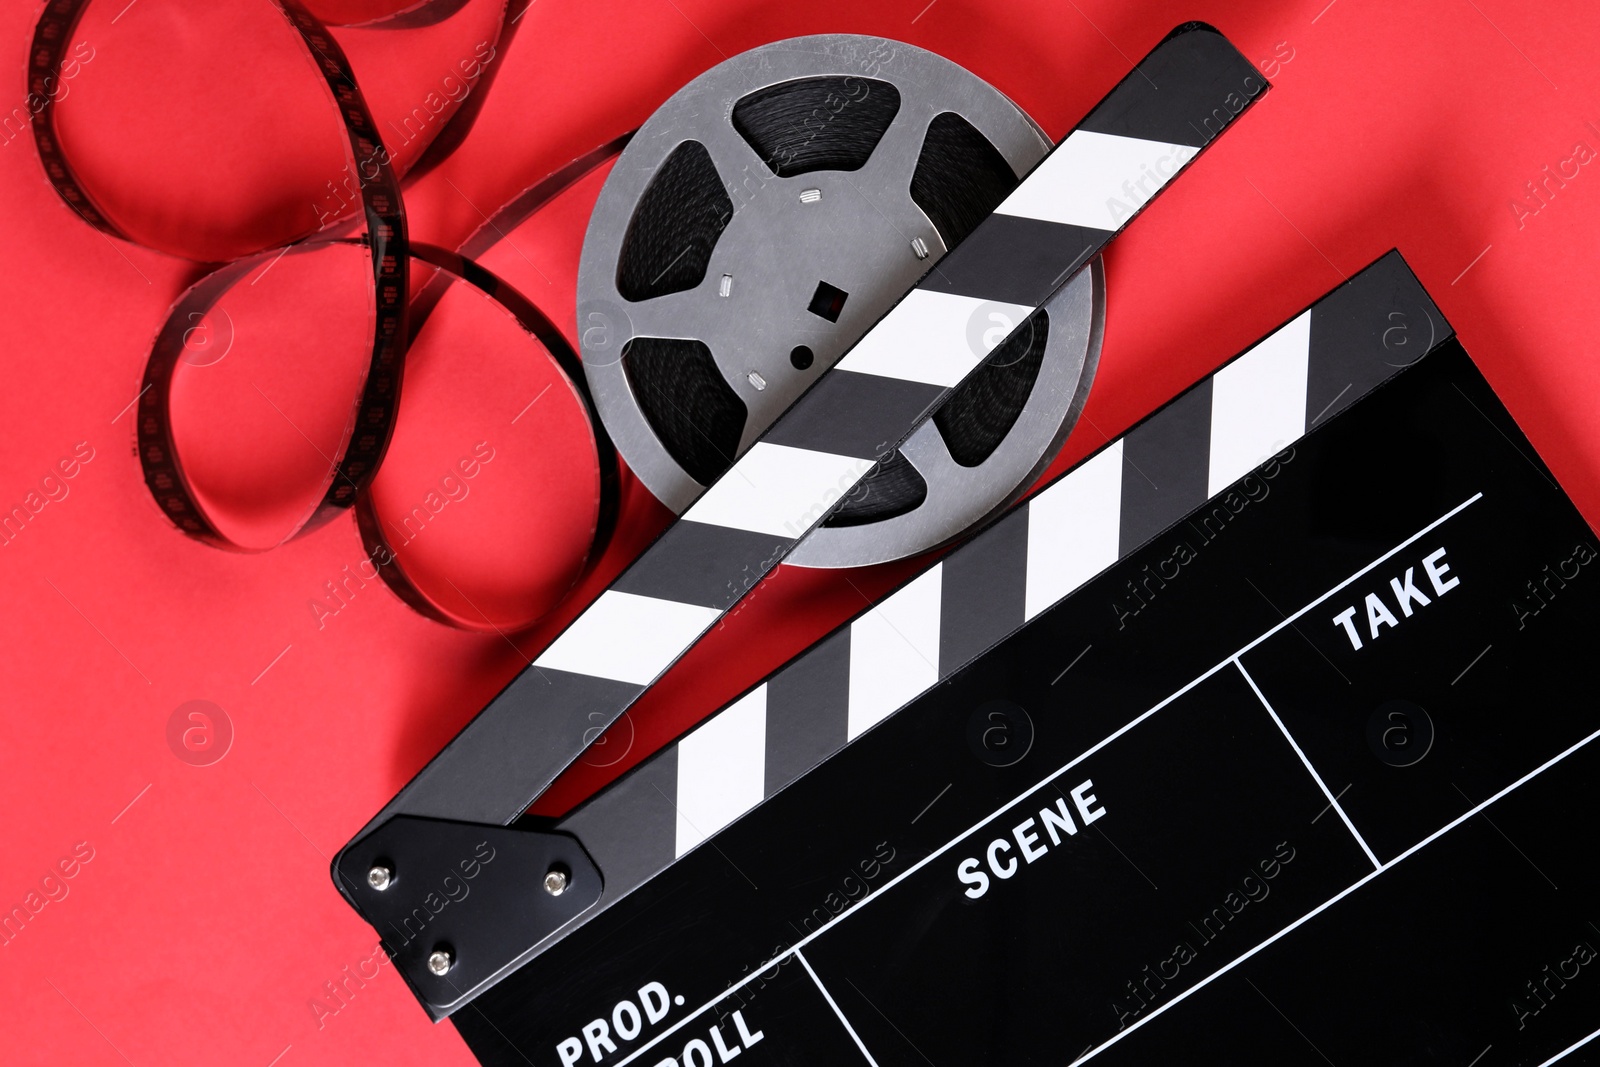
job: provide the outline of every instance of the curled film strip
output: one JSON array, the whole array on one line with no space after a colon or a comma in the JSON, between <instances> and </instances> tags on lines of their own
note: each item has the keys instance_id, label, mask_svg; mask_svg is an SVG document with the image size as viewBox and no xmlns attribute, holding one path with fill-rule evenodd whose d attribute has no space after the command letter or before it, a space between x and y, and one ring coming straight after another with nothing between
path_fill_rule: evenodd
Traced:
<instances>
[{"instance_id":1,"label":"curled film strip","mask_svg":"<svg viewBox=\"0 0 1600 1067\"><path fill-rule=\"evenodd\" d=\"M622 148L627 136L608 143L534 184L493 218L456 253L433 247L412 248L408 238L403 194L390 157L342 50L320 21L296 0L273 0L329 88L346 134L361 211L356 218L332 224L283 248L263 250L216 267L174 302L152 345L138 393L135 448L147 488L159 508L186 536L232 551L264 551L229 538L207 512L185 474L173 431L172 386L180 361L193 355L187 343L190 333L236 284L286 254L301 254L338 245L368 248L372 265L368 292L375 308L369 352L358 395L315 502L293 524L279 543L315 530L352 506L373 567L402 601L434 620L466 628L494 629L494 621L454 612L434 601L406 571L396 548L384 533L368 492L395 429L406 349L446 290L454 283L469 284L500 305L545 351L573 388L589 425L599 476L595 529L587 559L592 561L604 545L615 517L617 494L616 456L591 402L575 352L542 309L469 257L487 251L498 238ZM53 107L34 112L31 126L46 176L64 202L90 225L111 238L133 241L95 201L73 172L56 131ZM30 89L44 98L89 0L52 0L37 23L30 58ZM428 24L458 11L464 0L427 0L399 12L345 25L399 30ZM434 276L412 300L407 297L413 257L432 269ZM364 222L365 236L351 235Z\"/></svg>"},{"instance_id":2,"label":"curled film strip","mask_svg":"<svg viewBox=\"0 0 1600 1067\"><path fill-rule=\"evenodd\" d=\"M290 530L285 541L322 525L350 507L378 469L394 427L408 328L407 288L410 269L405 211L400 187L388 154L342 50L320 22L295 0L273 0L325 80L346 131L371 253L372 293L376 309L370 355L349 427L334 457L318 499ZM224 265L191 287L174 305L153 344L141 384L135 425L137 453L147 488L159 508L183 533L217 547L238 551L249 550L225 536L206 513L184 473L173 437L170 389L188 329L237 282L275 253L261 252ZM115 239L130 240L78 182L56 134L54 108L36 110L31 128L47 177L62 199L90 225ZM43 94L51 71L59 70L65 50L89 0L51 0L35 29L30 85Z\"/></svg>"},{"instance_id":3,"label":"curled film strip","mask_svg":"<svg viewBox=\"0 0 1600 1067\"><path fill-rule=\"evenodd\" d=\"M505 309L525 332L544 346L571 384L587 415L599 468L596 525L588 558L592 561L606 542L615 522L618 504L618 469L616 455L587 391L580 386L582 371L576 354L551 320L520 292L480 264L457 253L426 245L412 245L412 256L438 271L444 286L457 282L471 285ZM470 629L495 629L495 623L481 611L476 615L454 612L427 595L406 569L395 545L390 541L370 494L361 494L355 506L357 522L372 563L392 591L421 614L444 623ZM425 305L430 295L436 300L441 287L430 284L416 303ZM581 567L573 579L574 584L582 575Z\"/></svg>"}]
</instances>

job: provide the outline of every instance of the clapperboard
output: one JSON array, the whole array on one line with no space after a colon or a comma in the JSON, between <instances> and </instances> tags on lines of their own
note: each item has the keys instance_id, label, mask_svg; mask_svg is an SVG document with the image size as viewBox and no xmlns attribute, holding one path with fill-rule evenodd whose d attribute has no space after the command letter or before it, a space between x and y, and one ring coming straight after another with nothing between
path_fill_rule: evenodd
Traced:
<instances>
[{"instance_id":1,"label":"clapperboard","mask_svg":"<svg viewBox=\"0 0 1600 1067\"><path fill-rule=\"evenodd\" d=\"M334 860L335 884L374 927L425 1010L456 1025L483 1064L919 1064L1125 1062L1543 1063L1583 1043L1600 1026L1600 979L1586 978L1600 937L1584 909L1600 877L1579 831L1592 804L1581 788L1600 718L1580 690L1594 538L1496 399L1397 252L1384 257L555 825L517 816L581 749L585 731L617 716L827 513L806 500L849 490L983 360L960 334L972 308L1001 302L1022 322L1123 226L1103 194L1120 188L1142 207L1266 87L1215 31L1191 24L1172 34L982 223L373 820Z\"/></svg>"},{"instance_id":2,"label":"clapperboard","mask_svg":"<svg viewBox=\"0 0 1600 1067\"><path fill-rule=\"evenodd\" d=\"M1595 540L1396 253L1390 253L562 821L607 872L608 904L453 1018L484 1064L740 1064L1372 1063L1542 1064L1592 1035L1600 1022L1594 901L1600 873L1582 830L1597 812L1600 713L1585 689L1596 599Z\"/></svg>"}]
</instances>

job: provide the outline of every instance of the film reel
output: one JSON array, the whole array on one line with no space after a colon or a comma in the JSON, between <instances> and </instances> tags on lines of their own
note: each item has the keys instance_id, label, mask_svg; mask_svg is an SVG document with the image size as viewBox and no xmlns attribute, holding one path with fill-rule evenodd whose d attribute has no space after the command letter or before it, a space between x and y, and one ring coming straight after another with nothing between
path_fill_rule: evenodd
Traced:
<instances>
[{"instance_id":1,"label":"film reel","mask_svg":"<svg viewBox=\"0 0 1600 1067\"><path fill-rule=\"evenodd\" d=\"M1050 148L1029 117L985 81L944 58L899 42L853 35L824 35L782 41L735 56L690 82L652 115L622 154L600 194L585 240L578 282L578 319L585 373L605 425L630 467L658 498L680 513L907 290L1008 194ZM902 448L888 457L789 558L811 567L852 567L910 556L943 543L1012 501L1053 457L1080 409L1099 354L1104 282L1096 261L988 360ZM1017 326L999 305L977 307L968 328L975 348Z\"/></svg>"}]
</instances>

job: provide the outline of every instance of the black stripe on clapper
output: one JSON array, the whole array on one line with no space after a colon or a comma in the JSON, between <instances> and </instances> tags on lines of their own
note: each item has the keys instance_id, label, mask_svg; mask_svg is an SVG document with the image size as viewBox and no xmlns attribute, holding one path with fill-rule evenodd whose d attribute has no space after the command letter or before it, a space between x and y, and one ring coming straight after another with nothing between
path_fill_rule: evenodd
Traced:
<instances>
[{"instance_id":1,"label":"black stripe on clapper","mask_svg":"<svg viewBox=\"0 0 1600 1067\"><path fill-rule=\"evenodd\" d=\"M1217 30L1203 23L1191 23L1174 30L1135 70L1136 75L1119 86L1120 91L1107 98L1077 127L1083 131L1156 140L1199 148L1219 135L1269 83Z\"/></svg>"},{"instance_id":2,"label":"black stripe on clapper","mask_svg":"<svg viewBox=\"0 0 1600 1067\"><path fill-rule=\"evenodd\" d=\"M668 528L648 551L610 586L617 591L726 610L749 590L795 543L793 539L685 520L681 520Z\"/></svg>"},{"instance_id":3,"label":"black stripe on clapper","mask_svg":"<svg viewBox=\"0 0 1600 1067\"><path fill-rule=\"evenodd\" d=\"M1220 33L1203 23L1190 23L1173 31L1076 128L1081 131L1202 148L1222 132L1269 84ZM1112 234L1099 229L996 213L938 263L919 285L924 289L1034 306L1042 304L1062 281L1095 254Z\"/></svg>"},{"instance_id":4,"label":"black stripe on clapper","mask_svg":"<svg viewBox=\"0 0 1600 1067\"><path fill-rule=\"evenodd\" d=\"M1209 454L1212 407L1212 380L1209 376L1128 433L1123 440L1119 559L1199 506L1208 498Z\"/></svg>"},{"instance_id":5,"label":"black stripe on clapper","mask_svg":"<svg viewBox=\"0 0 1600 1067\"><path fill-rule=\"evenodd\" d=\"M578 836L593 854L606 856L605 876L608 889L614 892L634 888L675 861L678 775L677 745L673 743L607 788L596 801L580 807L564 820L561 828Z\"/></svg>"},{"instance_id":6,"label":"black stripe on clapper","mask_svg":"<svg viewBox=\"0 0 1600 1067\"><path fill-rule=\"evenodd\" d=\"M944 678L1021 626L1024 621L1028 526L1026 510L1020 507L944 560L941 575L941 600L939 678Z\"/></svg>"},{"instance_id":7,"label":"black stripe on clapper","mask_svg":"<svg viewBox=\"0 0 1600 1067\"><path fill-rule=\"evenodd\" d=\"M806 772L847 743L850 630L846 625L774 675L768 685L765 759L764 794L770 796Z\"/></svg>"},{"instance_id":8,"label":"black stripe on clapper","mask_svg":"<svg viewBox=\"0 0 1600 1067\"><path fill-rule=\"evenodd\" d=\"M1317 304L1311 318L1307 389L1306 430L1310 432L1454 333L1398 252L1391 252L1359 275L1360 285L1353 279Z\"/></svg>"},{"instance_id":9,"label":"black stripe on clapper","mask_svg":"<svg viewBox=\"0 0 1600 1067\"><path fill-rule=\"evenodd\" d=\"M944 387L901 379L834 369L825 374L806 395L804 408L797 406L776 421L761 439L765 443L860 458L879 459L902 438L905 427L921 421L945 394Z\"/></svg>"},{"instance_id":10,"label":"black stripe on clapper","mask_svg":"<svg viewBox=\"0 0 1600 1067\"><path fill-rule=\"evenodd\" d=\"M1073 272L1089 260L1113 236L1109 231L1039 219L996 213L934 267L918 286L923 289L1035 307L1042 305Z\"/></svg>"},{"instance_id":11,"label":"black stripe on clapper","mask_svg":"<svg viewBox=\"0 0 1600 1067\"><path fill-rule=\"evenodd\" d=\"M487 705L497 713L481 714L441 752L456 758L436 759L429 765L436 773L417 775L386 809L386 815L408 814L430 816L447 809L455 820L499 824L507 822L505 811L520 813L528 806L526 783L532 763L537 774L565 751L580 751L593 739L597 723L608 724L616 718L615 708L631 704L646 687L545 667L528 667ZM541 746L529 746L526 722L536 717L543 734Z\"/></svg>"}]
</instances>

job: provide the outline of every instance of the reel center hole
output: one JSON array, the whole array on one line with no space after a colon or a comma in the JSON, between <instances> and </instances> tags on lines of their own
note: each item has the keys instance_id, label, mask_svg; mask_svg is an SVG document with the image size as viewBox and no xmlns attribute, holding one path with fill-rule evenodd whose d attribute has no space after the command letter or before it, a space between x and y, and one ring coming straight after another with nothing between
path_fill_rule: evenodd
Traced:
<instances>
[{"instance_id":1,"label":"reel center hole","mask_svg":"<svg viewBox=\"0 0 1600 1067\"><path fill-rule=\"evenodd\" d=\"M818 284L808 306L810 312L831 322L837 323L849 293L821 279Z\"/></svg>"}]
</instances>

